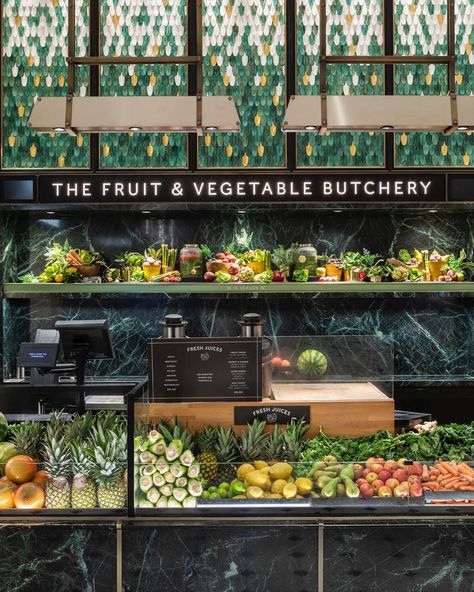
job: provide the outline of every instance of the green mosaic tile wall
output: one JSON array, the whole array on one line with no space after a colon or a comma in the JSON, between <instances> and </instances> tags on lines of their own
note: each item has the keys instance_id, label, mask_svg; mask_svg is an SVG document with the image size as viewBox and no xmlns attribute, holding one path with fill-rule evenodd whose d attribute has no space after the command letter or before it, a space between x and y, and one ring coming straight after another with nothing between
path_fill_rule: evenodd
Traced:
<instances>
[{"instance_id":1,"label":"green mosaic tile wall","mask_svg":"<svg viewBox=\"0 0 474 592\"><path fill-rule=\"evenodd\" d=\"M329 55L383 55L383 0L342 0L337 2L328 2L327 13L327 47ZM328 133L323 137L314 134L297 134L297 163L299 167L380 167L384 165L384 141L383 134L353 133ZM319 0L297 0L297 94L319 94L319 45L320 41L319 14ZM383 67L364 65L330 65L328 69L328 94L383 94Z\"/></svg>"},{"instance_id":2,"label":"green mosaic tile wall","mask_svg":"<svg viewBox=\"0 0 474 592\"><path fill-rule=\"evenodd\" d=\"M404 55L442 55L447 53L447 35L446 0L433 0L427 5L406 0L396 0L394 16L395 20L395 51ZM427 166L440 167L472 167L474 163L474 138L471 134L454 133L450 137L440 133L405 134L396 134L396 165L407 167ZM474 56L472 50L474 42L474 4L472 0L456 0L456 93L461 94L472 94L474 90ZM448 90L447 67L430 65L416 66L411 65L395 67L395 92L402 94L446 94Z\"/></svg>"},{"instance_id":3,"label":"green mosaic tile wall","mask_svg":"<svg viewBox=\"0 0 474 592\"><path fill-rule=\"evenodd\" d=\"M285 75L285 0L203 0L204 14L203 20L204 38L203 48L204 58L204 94L230 94L234 98L241 120L241 134L220 134L213 136L208 134L199 141L199 165L204 168L217 167L227 168L232 167L284 167L286 163L285 147L286 141L281 129L286 104Z\"/></svg>"},{"instance_id":4,"label":"green mosaic tile wall","mask_svg":"<svg viewBox=\"0 0 474 592\"><path fill-rule=\"evenodd\" d=\"M178 56L187 54L187 0L159 0L152 2L148 0L102 0L101 23L102 28L101 49L103 55L159 55ZM187 166L187 136L183 134L102 134L100 140L100 165L105 168L183 168ZM185 95L187 91L187 71L185 66L175 65L155 66L151 65L107 66L102 68L101 83L101 95L153 96L158 95Z\"/></svg>"},{"instance_id":5,"label":"green mosaic tile wall","mask_svg":"<svg viewBox=\"0 0 474 592\"><path fill-rule=\"evenodd\" d=\"M2 22L3 46L2 57L3 79L2 146L2 167L7 168L81 168L89 166L89 142L87 137L79 135L75 139L65 135L47 134L38 135L26 126L37 96L65 96L67 71L65 60L67 53L67 4L58 0L2 0ZM87 0L76 0L76 55L85 55L88 47L88 31ZM88 91L88 69L79 68L77 78L76 94L86 95Z\"/></svg>"}]
</instances>

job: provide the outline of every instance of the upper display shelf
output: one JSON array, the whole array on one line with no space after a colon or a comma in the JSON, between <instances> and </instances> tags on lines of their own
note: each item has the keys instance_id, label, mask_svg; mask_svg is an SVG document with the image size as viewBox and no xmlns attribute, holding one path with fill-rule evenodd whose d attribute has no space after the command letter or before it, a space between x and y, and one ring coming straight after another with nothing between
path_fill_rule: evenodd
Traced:
<instances>
[{"instance_id":1,"label":"upper display shelf","mask_svg":"<svg viewBox=\"0 0 474 592\"><path fill-rule=\"evenodd\" d=\"M224 295L233 294L280 294L285 295L300 294L317 295L326 293L365 294L402 294L425 293L456 294L466 296L474 296L474 282L398 282L375 283L353 282L322 282L302 283L288 282L264 284L254 283L226 283L222 284L198 282L163 283L125 282L119 283L91 283L59 284L39 283L5 283L3 293L5 298L24 298L52 294L62 295L83 294L184 294L220 294Z\"/></svg>"}]
</instances>

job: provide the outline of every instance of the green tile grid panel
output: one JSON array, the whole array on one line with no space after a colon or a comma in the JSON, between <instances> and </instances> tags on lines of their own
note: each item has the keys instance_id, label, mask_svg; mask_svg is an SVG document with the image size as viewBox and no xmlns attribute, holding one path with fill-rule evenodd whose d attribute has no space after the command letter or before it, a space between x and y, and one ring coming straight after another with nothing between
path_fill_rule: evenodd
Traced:
<instances>
[{"instance_id":1,"label":"green tile grid panel","mask_svg":"<svg viewBox=\"0 0 474 592\"><path fill-rule=\"evenodd\" d=\"M3 102L2 119L2 165L5 169L84 168L89 167L89 137L80 135L75 138L62 134L38 134L28 128L27 124L36 98L40 96L63 96L67 94L67 68L65 60L67 53L67 3L62 0L2 0L2 34L3 38L2 53L2 98ZM76 0L76 54L82 56L87 53L89 43L88 0ZM82 67L77 70L76 94L84 95L88 94L88 68Z\"/></svg>"},{"instance_id":2,"label":"green tile grid panel","mask_svg":"<svg viewBox=\"0 0 474 592\"><path fill-rule=\"evenodd\" d=\"M105 56L148 56L153 55L182 56L187 54L187 0L101 0L101 53ZM149 134L100 134L100 167L105 168L186 168L188 163L187 152L187 135L179 133ZM185 65L158 65L103 66L101 74L100 91L102 95L133 96L187 95L187 69Z\"/></svg>"},{"instance_id":3,"label":"green tile grid panel","mask_svg":"<svg viewBox=\"0 0 474 592\"><path fill-rule=\"evenodd\" d=\"M395 0L394 11L394 52L404 55L447 55L447 0L431 0L428 4L406 0ZM470 133L458 133L447 136L441 133L423 133L395 134L395 162L397 167L455 167L472 168L474 164L474 136ZM469 95L474 93L474 56L472 48L474 41L474 0L455 0L456 20L456 92L461 95ZM395 67L394 91L399 94L432 95L446 94L448 90L447 67L442 65L406 65Z\"/></svg>"},{"instance_id":4,"label":"green tile grid panel","mask_svg":"<svg viewBox=\"0 0 474 592\"><path fill-rule=\"evenodd\" d=\"M339 0L327 2L327 47L328 55L384 55L383 19L383 0ZM384 139L382 133L327 133L323 136L306 133L297 135L297 166L305 168L338 167L384 167ZM296 41L296 60L297 94L306 95L319 95L319 58L320 36L319 0L297 0ZM327 83L328 93L333 95L384 94L383 65L356 65L334 64L327 67Z\"/></svg>"},{"instance_id":5,"label":"green tile grid panel","mask_svg":"<svg viewBox=\"0 0 474 592\"><path fill-rule=\"evenodd\" d=\"M203 36L204 72L203 91L205 95L231 95L234 99L240 116L241 134L226 134L206 135L199 140L199 167L204 168L270 168L286 166L286 140L281 130L286 104L285 71L286 63L285 36L285 0L203 0Z\"/></svg>"}]
</instances>

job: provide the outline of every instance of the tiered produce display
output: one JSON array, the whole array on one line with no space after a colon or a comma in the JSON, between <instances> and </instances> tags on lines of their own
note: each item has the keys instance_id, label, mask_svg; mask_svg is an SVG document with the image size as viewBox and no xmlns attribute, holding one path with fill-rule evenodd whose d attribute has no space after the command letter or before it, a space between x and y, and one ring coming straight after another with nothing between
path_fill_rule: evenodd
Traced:
<instances>
[{"instance_id":1,"label":"tiered produce display","mask_svg":"<svg viewBox=\"0 0 474 592\"><path fill-rule=\"evenodd\" d=\"M127 487L126 479L127 443L126 422L121 415L110 412L101 412L95 415L89 413L68 417L60 412L54 412L48 424L28 422L8 426L4 416L0 414L0 463L0 509L5 510L13 509L36 510L44 508L53 510L82 509L119 509L125 507Z\"/></svg>"},{"instance_id":2,"label":"tiered produce display","mask_svg":"<svg viewBox=\"0 0 474 592\"><path fill-rule=\"evenodd\" d=\"M63 245L55 243L45 252L46 266L39 275L28 273L20 278L21 282L68 283L93 281L114 282L162 282L169 283L200 280L212 283L265 283L289 281L300 282L412 282L430 281L453 282L468 280L474 271L474 263L468 261L465 251L440 253L436 250L401 249L396 256L385 257L366 250L345 252L337 256L333 254L318 254L313 245L293 243L290 247L277 246L273 251L258 248L251 248L248 240L243 244L235 242L219 251L213 252L207 245L187 244L179 251L165 243L149 247L143 254L129 251L116 255L113 261L107 263L104 257L93 249L73 248L67 240Z\"/></svg>"}]
</instances>

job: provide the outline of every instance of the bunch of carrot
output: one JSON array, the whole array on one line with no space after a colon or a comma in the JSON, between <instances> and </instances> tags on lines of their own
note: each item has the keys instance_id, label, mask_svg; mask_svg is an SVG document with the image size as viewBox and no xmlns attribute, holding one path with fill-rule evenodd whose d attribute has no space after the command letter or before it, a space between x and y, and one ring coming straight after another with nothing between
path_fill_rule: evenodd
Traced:
<instances>
[{"instance_id":1,"label":"bunch of carrot","mask_svg":"<svg viewBox=\"0 0 474 592\"><path fill-rule=\"evenodd\" d=\"M422 483L423 488L432 491L465 491L474 492L474 469L464 462L457 463L454 461L440 461L429 468L429 480Z\"/></svg>"}]
</instances>

